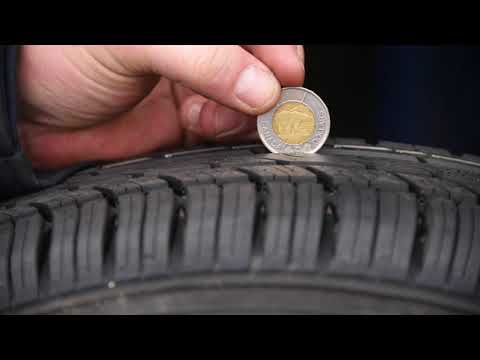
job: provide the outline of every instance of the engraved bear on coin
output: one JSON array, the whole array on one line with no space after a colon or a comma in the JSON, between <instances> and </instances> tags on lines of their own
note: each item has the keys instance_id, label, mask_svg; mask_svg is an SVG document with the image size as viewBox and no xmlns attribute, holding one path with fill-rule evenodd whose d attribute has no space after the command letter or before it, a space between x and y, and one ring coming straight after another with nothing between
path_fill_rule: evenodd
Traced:
<instances>
[{"instance_id":1,"label":"engraved bear on coin","mask_svg":"<svg viewBox=\"0 0 480 360\"><path fill-rule=\"evenodd\" d=\"M281 105L274 113L272 121L272 126L273 130L281 140L288 144L292 144L292 145L305 143L315 132L315 122L314 115L311 109L302 103L294 101L290 101Z\"/></svg>"}]
</instances>

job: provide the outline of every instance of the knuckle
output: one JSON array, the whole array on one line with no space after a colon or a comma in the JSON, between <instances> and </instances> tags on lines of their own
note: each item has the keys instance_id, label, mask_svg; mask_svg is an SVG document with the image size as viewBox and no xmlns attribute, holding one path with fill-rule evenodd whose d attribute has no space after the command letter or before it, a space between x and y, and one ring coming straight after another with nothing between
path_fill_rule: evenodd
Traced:
<instances>
[{"instance_id":1,"label":"knuckle","mask_svg":"<svg viewBox=\"0 0 480 360\"><path fill-rule=\"evenodd\" d=\"M203 81L207 81L214 84L223 81L228 74L229 63L231 58L231 47L227 46L206 46L194 60L193 69L196 76L199 79Z\"/></svg>"}]
</instances>

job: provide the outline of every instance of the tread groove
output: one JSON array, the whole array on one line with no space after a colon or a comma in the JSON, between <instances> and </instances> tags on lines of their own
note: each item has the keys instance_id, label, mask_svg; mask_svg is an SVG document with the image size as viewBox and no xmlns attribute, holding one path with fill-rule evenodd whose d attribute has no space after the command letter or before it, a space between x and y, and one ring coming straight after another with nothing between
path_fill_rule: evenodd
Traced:
<instances>
[{"instance_id":1,"label":"tread groove","mask_svg":"<svg viewBox=\"0 0 480 360\"><path fill-rule=\"evenodd\" d=\"M100 191L102 195L106 201L107 205L107 211L104 240L102 251L103 256L102 263L102 272L103 276L110 278L114 278L114 266L115 238L118 226L118 214L119 212L117 199L113 197L110 193L100 188L96 188L94 189Z\"/></svg>"},{"instance_id":2,"label":"tread groove","mask_svg":"<svg viewBox=\"0 0 480 360\"><path fill-rule=\"evenodd\" d=\"M219 269L219 260L221 251L220 248L221 245L219 240L220 238L220 233L221 221L223 214L224 208L223 210L224 194L224 189L222 185L219 185L218 212L218 218L215 225L215 230L214 235L215 239L214 254L214 269ZM228 256L231 257L233 253L233 244L236 240L236 220L234 220L232 232L233 236L233 241L229 244L228 251ZM237 214L237 204L238 200L236 195L235 198L235 208L234 213Z\"/></svg>"}]
</instances>

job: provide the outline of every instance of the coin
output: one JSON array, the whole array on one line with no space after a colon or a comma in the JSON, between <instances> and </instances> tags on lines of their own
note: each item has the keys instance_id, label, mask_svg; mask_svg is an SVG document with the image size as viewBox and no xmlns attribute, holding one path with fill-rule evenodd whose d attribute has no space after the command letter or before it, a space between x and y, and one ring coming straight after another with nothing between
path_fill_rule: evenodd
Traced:
<instances>
[{"instance_id":1,"label":"coin","mask_svg":"<svg viewBox=\"0 0 480 360\"><path fill-rule=\"evenodd\" d=\"M310 90L300 87L287 87L282 89L281 98L272 110L257 117L257 128L261 139L265 146L273 153L288 153L292 154L307 153L315 153L322 147L328 137L330 129L330 117L328 109L320 97Z\"/></svg>"}]
</instances>

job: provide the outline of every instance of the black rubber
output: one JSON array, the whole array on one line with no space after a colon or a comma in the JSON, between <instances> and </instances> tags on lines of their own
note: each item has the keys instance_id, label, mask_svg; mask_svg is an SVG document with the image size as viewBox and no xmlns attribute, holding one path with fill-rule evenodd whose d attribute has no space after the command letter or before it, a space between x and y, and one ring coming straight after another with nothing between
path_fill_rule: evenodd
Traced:
<instances>
[{"instance_id":1,"label":"black rubber","mask_svg":"<svg viewBox=\"0 0 480 360\"><path fill-rule=\"evenodd\" d=\"M209 148L154 154L148 158L100 166L79 172L61 185L0 205L0 310L4 313L274 313L480 313L479 279L480 271L480 158L472 155L454 156L445 150L387 142L372 145L358 139L330 139L318 154L299 157L268 153L261 145Z\"/></svg>"}]
</instances>

